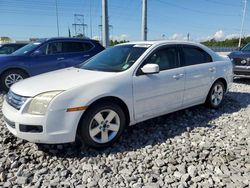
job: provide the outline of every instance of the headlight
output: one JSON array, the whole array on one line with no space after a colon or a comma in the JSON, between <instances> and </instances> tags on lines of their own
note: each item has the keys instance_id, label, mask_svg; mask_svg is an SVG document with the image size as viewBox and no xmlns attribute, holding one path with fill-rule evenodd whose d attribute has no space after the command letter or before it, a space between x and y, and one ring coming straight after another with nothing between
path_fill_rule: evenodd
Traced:
<instances>
[{"instance_id":1,"label":"headlight","mask_svg":"<svg viewBox=\"0 0 250 188\"><path fill-rule=\"evenodd\" d=\"M45 114L47 111L49 104L54 97L62 92L63 91L52 91L50 92L42 93L34 97L30 103L27 110L27 113L37 115L45 115Z\"/></svg>"}]
</instances>

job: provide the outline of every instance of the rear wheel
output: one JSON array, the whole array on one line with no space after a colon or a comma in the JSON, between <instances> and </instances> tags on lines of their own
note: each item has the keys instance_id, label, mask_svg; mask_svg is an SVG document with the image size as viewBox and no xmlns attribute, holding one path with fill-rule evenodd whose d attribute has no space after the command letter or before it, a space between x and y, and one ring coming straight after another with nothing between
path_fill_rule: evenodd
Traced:
<instances>
[{"instance_id":1,"label":"rear wheel","mask_svg":"<svg viewBox=\"0 0 250 188\"><path fill-rule=\"evenodd\" d=\"M126 121L125 120L125 115L123 111L120 106L114 103L109 102L105 102L91 107L90 108L86 113L82 119L79 125L78 132L80 139L87 145L91 147L98 148L102 148L110 146L119 138L123 131L124 130Z\"/></svg>"},{"instance_id":2,"label":"rear wheel","mask_svg":"<svg viewBox=\"0 0 250 188\"><path fill-rule=\"evenodd\" d=\"M24 72L24 71L16 69L12 69L14 70L9 70L5 72L1 75L1 81L0 79L1 84L1 88L6 91L8 91L12 84L13 85L15 83L28 77L27 73Z\"/></svg>"},{"instance_id":3,"label":"rear wheel","mask_svg":"<svg viewBox=\"0 0 250 188\"><path fill-rule=\"evenodd\" d=\"M225 88L224 84L220 81L216 81L211 88L207 97L206 102L207 106L211 108L215 108L215 109L220 107L223 101L225 92Z\"/></svg>"}]
</instances>

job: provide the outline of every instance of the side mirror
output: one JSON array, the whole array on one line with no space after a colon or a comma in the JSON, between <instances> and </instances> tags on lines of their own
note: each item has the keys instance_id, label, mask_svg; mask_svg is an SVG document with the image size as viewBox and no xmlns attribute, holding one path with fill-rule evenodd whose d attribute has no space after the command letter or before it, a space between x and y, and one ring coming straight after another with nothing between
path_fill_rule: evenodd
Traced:
<instances>
[{"instance_id":1,"label":"side mirror","mask_svg":"<svg viewBox=\"0 0 250 188\"><path fill-rule=\"evenodd\" d=\"M145 65L141 68L142 72L146 74L150 74L159 73L159 65L155 64L147 64Z\"/></svg>"},{"instance_id":2,"label":"side mirror","mask_svg":"<svg viewBox=\"0 0 250 188\"><path fill-rule=\"evenodd\" d=\"M32 55L33 56L39 56L43 55L42 51L38 50L37 50L33 52Z\"/></svg>"}]
</instances>

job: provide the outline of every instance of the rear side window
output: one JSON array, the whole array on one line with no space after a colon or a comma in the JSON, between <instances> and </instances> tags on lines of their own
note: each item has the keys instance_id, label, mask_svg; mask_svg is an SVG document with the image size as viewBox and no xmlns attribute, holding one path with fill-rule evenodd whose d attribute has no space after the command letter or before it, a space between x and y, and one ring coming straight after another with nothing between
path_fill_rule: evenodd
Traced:
<instances>
[{"instance_id":1,"label":"rear side window","mask_svg":"<svg viewBox=\"0 0 250 188\"><path fill-rule=\"evenodd\" d=\"M212 58L211 57L208 53L201 49L197 47L189 46L183 46L183 52L185 63L186 66L200 64L205 63L212 62Z\"/></svg>"},{"instance_id":2,"label":"rear side window","mask_svg":"<svg viewBox=\"0 0 250 188\"><path fill-rule=\"evenodd\" d=\"M63 52L68 53L80 52L84 52L89 50L94 46L91 43L87 42L63 42Z\"/></svg>"}]
</instances>

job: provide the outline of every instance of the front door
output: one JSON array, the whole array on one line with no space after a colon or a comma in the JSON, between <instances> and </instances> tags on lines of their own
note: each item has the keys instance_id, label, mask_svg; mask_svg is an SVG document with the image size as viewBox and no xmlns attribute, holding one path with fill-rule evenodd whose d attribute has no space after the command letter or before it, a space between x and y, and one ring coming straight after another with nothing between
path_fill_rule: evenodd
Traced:
<instances>
[{"instance_id":1,"label":"front door","mask_svg":"<svg viewBox=\"0 0 250 188\"><path fill-rule=\"evenodd\" d=\"M179 50L174 46L163 46L153 52L142 64L133 78L134 109L135 113L135 117L136 121L149 118L155 116L172 111L181 107L182 106L185 76L184 68L180 67ZM161 72L154 74L144 74L140 69L146 64L158 64Z\"/></svg>"},{"instance_id":2,"label":"front door","mask_svg":"<svg viewBox=\"0 0 250 188\"><path fill-rule=\"evenodd\" d=\"M29 57L29 62L30 70L32 71L32 75L35 75L51 71L63 68L67 67L66 66L66 59L63 52L63 48L62 42L51 42L46 44L45 44L38 49L39 53L39 55L31 55L30 59Z\"/></svg>"}]
</instances>

